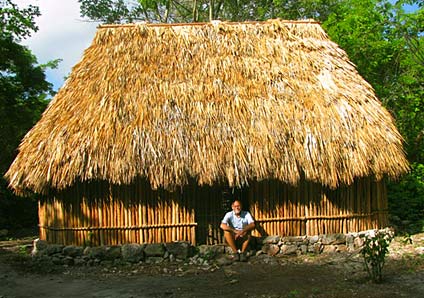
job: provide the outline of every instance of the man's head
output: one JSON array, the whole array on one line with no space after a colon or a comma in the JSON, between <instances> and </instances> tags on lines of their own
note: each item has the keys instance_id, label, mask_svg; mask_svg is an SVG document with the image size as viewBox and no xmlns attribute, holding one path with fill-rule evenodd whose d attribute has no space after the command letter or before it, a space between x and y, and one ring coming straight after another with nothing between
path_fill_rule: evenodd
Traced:
<instances>
[{"instance_id":1,"label":"man's head","mask_svg":"<svg viewBox=\"0 0 424 298\"><path fill-rule=\"evenodd\" d=\"M232 209L236 215L240 214L242 206L240 201L236 200L234 201L233 201L232 205Z\"/></svg>"}]
</instances>

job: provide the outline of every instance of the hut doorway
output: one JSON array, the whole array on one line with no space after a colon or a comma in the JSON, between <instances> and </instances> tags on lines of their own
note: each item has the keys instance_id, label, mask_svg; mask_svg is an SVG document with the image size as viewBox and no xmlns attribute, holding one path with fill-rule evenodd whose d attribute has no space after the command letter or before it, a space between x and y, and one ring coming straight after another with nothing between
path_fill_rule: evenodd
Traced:
<instances>
[{"instance_id":1,"label":"hut doorway","mask_svg":"<svg viewBox=\"0 0 424 298\"><path fill-rule=\"evenodd\" d=\"M226 212L231 211L231 204L236 199L241 202L244 210L249 210L248 188L231 188L226 185L219 185L212 187L205 186L201 187L197 187L195 203L195 220L197 224L196 233L196 243L199 244L209 244L207 245L219 244L223 242L223 233L219 226Z\"/></svg>"}]
</instances>

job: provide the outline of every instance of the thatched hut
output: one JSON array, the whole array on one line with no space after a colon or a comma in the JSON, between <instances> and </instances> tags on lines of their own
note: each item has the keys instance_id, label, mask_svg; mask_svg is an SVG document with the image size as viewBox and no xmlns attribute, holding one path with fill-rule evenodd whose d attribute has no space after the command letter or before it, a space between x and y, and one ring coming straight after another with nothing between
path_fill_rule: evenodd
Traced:
<instances>
[{"instance_id":1,"label":"thatched hut","mask_svg":"<svg viewBox=\"0 0 424 298\"><path fill-rule=\"evenodd\" d=\"M6 175L16 193L35 192L40 194L39 207L40 237L52 242L67 244L117 244L129 242L164 242L184 240L194 243L216 243L222 240L219 223L228 206L228 196L237 196L251 212L259 225L255 235L308 235L365 230L385 226L387 221L386 177L395 178L409 169L402 148L402 140L389 113L383 108L370 86L358 73L344 51L331 41L318 23L311 21L289 21L272 20L264 22L228 23L222 22L165 25L153 24L107 25L99 27L93 41L39 121L23 140L16 158Z\"/></svg>"}]
</instances>

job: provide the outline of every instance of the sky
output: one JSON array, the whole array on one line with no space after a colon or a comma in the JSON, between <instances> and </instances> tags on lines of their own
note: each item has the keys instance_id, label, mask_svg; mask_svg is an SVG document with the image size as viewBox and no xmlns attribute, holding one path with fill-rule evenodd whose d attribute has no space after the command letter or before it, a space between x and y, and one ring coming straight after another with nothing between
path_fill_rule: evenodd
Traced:
<instances>
[{"instance_id":1,"label":"sky","mask_svg":"<svg viewBox=\"0 0 424 298\"><path fill-rule=\"evenodd\" d=\"M37 32L33 33L31 37L24 40L22 44L27 45L37 58L38 63L42 64L59 58L64 60L60 63L58 69L50 70L46 71L47 80L53 84L55 90L57 90L63 85L65 76L68 76L73 66L81 60L84 51L91 43L96 31L97 23L84 21L79 14L79 4L77 0L14 0L13 2L21 8L27 7L30 4L40 7L41 16L34 19L39 29Z\"/></svg>"}]
</instances>

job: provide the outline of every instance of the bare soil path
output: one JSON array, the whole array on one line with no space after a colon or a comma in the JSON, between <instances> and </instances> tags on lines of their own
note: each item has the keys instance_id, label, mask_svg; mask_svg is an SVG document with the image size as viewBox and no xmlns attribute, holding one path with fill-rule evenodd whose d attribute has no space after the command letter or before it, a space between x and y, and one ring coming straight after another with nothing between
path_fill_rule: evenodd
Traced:
<instances>
[{"instance_id":1,"label":"bare soil path","mask_svg":"<svg viewBox=\"0 0 424 298\"><path fill-rule=\"evenodd\" d=\"M392 242L384 271L384 281L380 284L370 283L363 269L361 256L357 254L339 253L315 256L271 257L264 255L253 257L246 263L234 263L228 266L218 267L214 265L198 266L181 263L169 263L158 265L96 266L60 266L35 263L27 253L29 240L0 242L0 298L21 297L128 297L229 297L233 298L242 297L272 298L279 297L347 297L424 297L424 234L413 235L412 244L405 244L401 238Z\"/></svg>"}]
</instances>

